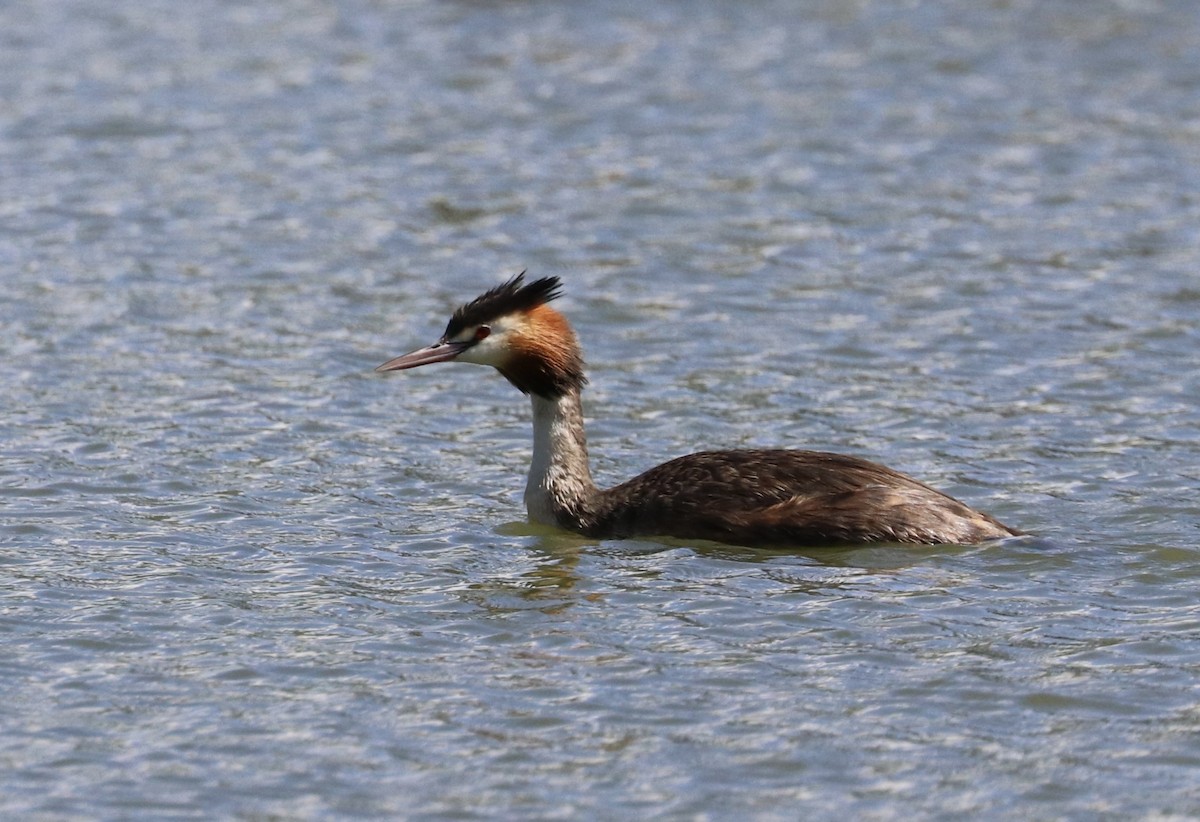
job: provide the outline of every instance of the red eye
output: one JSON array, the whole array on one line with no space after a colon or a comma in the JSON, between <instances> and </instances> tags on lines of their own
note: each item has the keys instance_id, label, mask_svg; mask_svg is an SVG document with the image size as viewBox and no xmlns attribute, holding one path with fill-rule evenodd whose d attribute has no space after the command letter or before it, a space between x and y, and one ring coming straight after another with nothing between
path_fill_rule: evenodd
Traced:
<instances>
[{"instance_id":1,"label":"red eye","mask_svg":"<svg viewBox=\"0 0 1200 822\"><path fill-rule=\"evenodd\" d=\"M477 328L474 334L474 338L475 342L479 342L486 338L490 335L491 331L490 326L482 325Z\"/></svg>"}]
</instances>

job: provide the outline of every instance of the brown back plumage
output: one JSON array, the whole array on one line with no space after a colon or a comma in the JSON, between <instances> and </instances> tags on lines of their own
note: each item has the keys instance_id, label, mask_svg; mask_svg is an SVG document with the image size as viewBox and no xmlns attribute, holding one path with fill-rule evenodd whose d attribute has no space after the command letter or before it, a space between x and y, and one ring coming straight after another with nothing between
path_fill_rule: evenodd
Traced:
<instances>
[{"instance_id":1,"label":"brown back plumage","mask_svg":"<svg viewBox=\"0 0 1200 822\"><path fill-rule=\"evenodd\" d=\"M610 535L661 534L687 538L705 538L745 545L783 545L804 546L882 542L971 544L1020 533L914 479L877 463L842 454L788 450L738 450L697 453L671 460L601 494L592 525L596 532Z\"/></svg>"}]
</instances>

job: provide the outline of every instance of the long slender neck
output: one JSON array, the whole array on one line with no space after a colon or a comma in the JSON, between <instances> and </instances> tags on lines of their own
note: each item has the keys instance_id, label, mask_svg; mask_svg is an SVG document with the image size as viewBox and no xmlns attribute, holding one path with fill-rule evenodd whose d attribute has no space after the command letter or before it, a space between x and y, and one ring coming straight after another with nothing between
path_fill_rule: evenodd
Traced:
<instances>
[{"instance_id":1,"label":"long slender neck","mask_svg":"<svg viewBox=\"0 0 1200 822\"><path fill-rule=\"evenodd\" d=\"M534 521L575 529L586 523L598 492L590 473L579 388L573 387L559 397L553 400L532 393L534 441L531 467L524 496L528 514Z\"/></svg>"}]
</instances>

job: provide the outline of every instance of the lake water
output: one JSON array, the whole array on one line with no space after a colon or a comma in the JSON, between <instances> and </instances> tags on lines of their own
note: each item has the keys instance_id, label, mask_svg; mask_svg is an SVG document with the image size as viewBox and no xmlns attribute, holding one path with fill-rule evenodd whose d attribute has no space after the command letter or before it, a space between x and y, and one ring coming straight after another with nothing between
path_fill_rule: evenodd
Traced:
<instances>
[{"instance_id":1,"label":"lake water","mask_svg":"<svg viewBox=\"0 0 1200 822\"><path fill-rule=\"evenodd\" d=\"M201 2L47 0L0 5L0 677L0 815L7 819L618 819L1182 819L1200 816L1200 10L1191 0L735 3ZM855 452L918 476L1036 536L989 546L766 552L703 544L587 540L525 524L521 498L530 442L527 400L487 369L446 365L383 378L371 370L385 359L436 339L453 307L521 270L559 275L590 365L589 435L598 480L614 483L669 457L706 447L789 446Z\"/></svg>"}]
</instances>

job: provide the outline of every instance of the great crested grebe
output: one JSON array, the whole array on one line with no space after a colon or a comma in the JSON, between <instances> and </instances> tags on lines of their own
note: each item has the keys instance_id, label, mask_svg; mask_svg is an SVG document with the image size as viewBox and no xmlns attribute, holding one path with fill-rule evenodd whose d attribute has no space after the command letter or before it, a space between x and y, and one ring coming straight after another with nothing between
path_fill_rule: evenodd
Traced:
<instances>
[{"instance_id":1,"label":"great crested grebe","mask_svg":"<svg viewBox=\"0 0 1200 822\"><path fill-rule=\"evenodd\" d=\"M530 519L598 538L657 536L710 540L748 546L825 546L866 543L972 544L1022 533L890 468L859 458L833 453L793 450L747 450L705 451L673 459L611 489L598 489L590 474L580 394L587 381L577 336L563 315L546 305L560 295L560 279L548 276L525 284L523 273L455 310L438 342L387 361L375 370L397 371L449 360L492 366L532 400L534 436L532 462L524 497Z\"/></svg>"}]
</instances>

